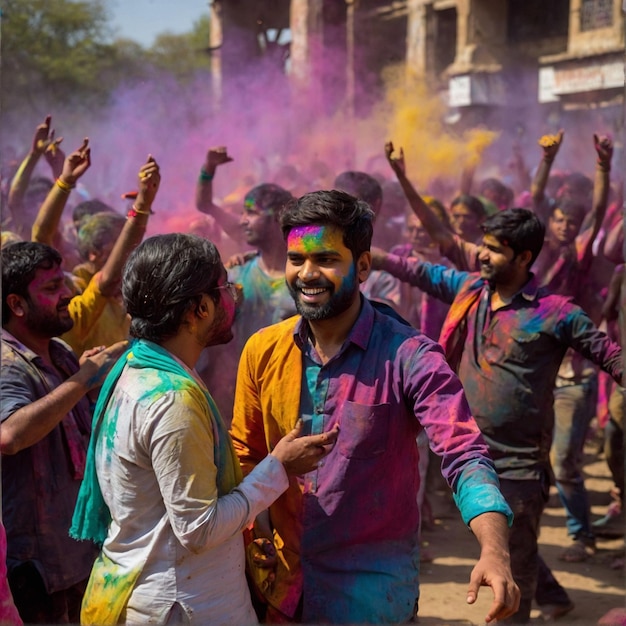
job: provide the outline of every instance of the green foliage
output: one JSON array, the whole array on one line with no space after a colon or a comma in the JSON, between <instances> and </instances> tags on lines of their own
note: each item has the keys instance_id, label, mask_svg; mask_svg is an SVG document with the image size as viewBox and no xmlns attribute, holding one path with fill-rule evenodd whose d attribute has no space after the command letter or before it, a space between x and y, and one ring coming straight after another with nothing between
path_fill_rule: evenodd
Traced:
<instances>
[{"instance_id":1,"label":"green foliage","mask_svg":"<svg viewBox=\"0 0 626 626\"><path fill-rule=\"evenodd\" d=\"M199 19L190 33L180 35L162 34L149 51L129 40L112 41L106 0L0 0L1 90L2 123L5 128L27 118L30 126L40 121L47 114L70 108L77 114L88 111L94 112L104 105L119 86L153 78L161 71L165 71L176 80L185 82L200 70L208 71L209 18Z\"/></svg>"},{"instance_id":2,"label":"green foliage","mask_svg":"<svg viewBox=\"0 0 626 626\"><path fill-rule=\"evenodd\" d=\"M112 44L107 44L107 16L101 0L72 2L68 0L3 0L2 5L2 79L4 108L10 110L44 98L62 102L76 91L89 93L91 97L102 95L102 89L98 79L98 71L110 53Z\"/></svg>"},{"instance_id":3,"label":"green foliage","mask_svg":"<svg viewBox=\"0 0 626 626\"><path fill-rule=\"evenodd\" d=\"M180 35L175 35L167 32L158 36L148 52L148 60L154 68L167 71L171 75L184 82L192 77L200 70L210 70L210 58L207 51L209 46L210 28L210 19L206 16L196 21L191 32Z\"/></svg>"}]
</instances>

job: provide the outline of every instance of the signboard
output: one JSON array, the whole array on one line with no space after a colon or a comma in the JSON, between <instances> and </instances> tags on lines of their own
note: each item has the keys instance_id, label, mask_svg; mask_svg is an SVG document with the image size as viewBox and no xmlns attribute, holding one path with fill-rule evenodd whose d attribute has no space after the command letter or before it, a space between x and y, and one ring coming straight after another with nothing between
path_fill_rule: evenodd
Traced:
<instances>
[{"instance_id":1,"label":"signboard","mask_svg":"<svg viewBox=\"0 0 626 626\"><path fill-rule=\"evenodd\" d=\"M616 88L623 88L625 83L624 74L624 60L615 60L606 63L594 62L571 64L562 67L556 66L550 66L539 69L539 102L547 102L558 100L558 96L572 94Z\"/></svg>"}]
</instances>

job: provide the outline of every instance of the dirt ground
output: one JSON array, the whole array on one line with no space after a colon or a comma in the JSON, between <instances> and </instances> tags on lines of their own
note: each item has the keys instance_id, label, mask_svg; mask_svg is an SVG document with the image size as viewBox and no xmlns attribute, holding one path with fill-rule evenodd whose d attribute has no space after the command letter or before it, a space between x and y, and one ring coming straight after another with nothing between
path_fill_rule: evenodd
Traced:
<instances>
[{"instance_id":1,"label":"dirt ground","mask_svg":"<svg viewBox=\"0 0 626 626\"><path fill-rule=\"evenodd\" d=\"M464 603L470 571L478 555L477 543L456 514L437 518L435 530L426 531L423 536L435 558L431 563L422 563L420 578L420 607L418 621L421 626L481 626L492 598L489 588L482 588L477 602L471 606ZM576 609L556 622L563 626L592 626L611 609L625 606L626 580L624 571L610 568L616 557L624 554L624 540L597 540L597 553L583 563L567 563L559 560L559 555L570 542L565 529L565 514L554 488L543 518L539 550L549 566L574 603ZM602 517L610 500L608 493L612 485L604 459L597 453L598 445L594 440L586 449L586 485L590 495L594 519ZM534 623L545 623L536 609L530 614Z\"/></svg>"}]
</instances>

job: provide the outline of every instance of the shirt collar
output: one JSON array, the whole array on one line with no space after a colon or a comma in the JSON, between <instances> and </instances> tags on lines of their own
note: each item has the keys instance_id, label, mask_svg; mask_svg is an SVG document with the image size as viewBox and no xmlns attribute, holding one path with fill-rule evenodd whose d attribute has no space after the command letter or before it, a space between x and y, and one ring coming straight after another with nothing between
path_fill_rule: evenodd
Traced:
<instances>
[{"instance_id":1,"label":"shirt collar","mask_svg":"<svg viewBox=\"0 0 626 626\"><path fill-rule=\"evenodd\" d=\"M30 361L42 360L41 356L29 348L4 328L1 329L1 339L19 351L27 359ZM73 354L72 350L64 341L57 337L50 339L50 357L53 363L61 362L66 359L68 353Z\"/></svg>"},{"instance_id":2,"label":"shirt collar","mask_svg":"<svg viewBox=\"0 0 626 626\"><path fill-rule=\"evenodd\" d=\"M38 357L37 353L36 353L26 346L9 332L6 329L2 328L1 339L8 344L17 349L29 360L33 360Z\"/></svg>"},{"instance_id":3,"label":"shirt collar","mask_svg":"<svg viewBox=\"0 0 626 626\"><path fill-rule=\"evenodd\" d=\"M375 312L368 299L361 294L361 308L358 317L350 331L344 345L351 343L364 350L367 348L372 331L374 322ZM308 323L304 318L300 317L294 329L293 335L295 344L302 350L309 340L310 334L310 329Z\"/></svg>"},{"instance_id":4,"label":"shirt collar","mask_svg":"<svg viewBox=\"0 0 626 626\"><path fill-rule=\"evenodd\" d=\"M537 297L538 292L539 288L539 284L537 280L535 275L531 272L529 273L530 277L528 281L519 291L515 293L511 300L511 301L515 300L518 296L522 297L528 301L534 301ZM490 284L486 281L487 286L489 291L492 293L493 289Z\"/></svg>"},{"instance_id":5,"label":"shirt collar","mask_svg":"<svg viewBox=\"0 0 626 626\"><path fill-rule=\"evenodd\" d=\"M536 299L539 288L539 284L535 276L531 271L530 275L530 279L518 293L520 293L522 297L529 301L533 301Z\"/></svg>"}]
</instances>

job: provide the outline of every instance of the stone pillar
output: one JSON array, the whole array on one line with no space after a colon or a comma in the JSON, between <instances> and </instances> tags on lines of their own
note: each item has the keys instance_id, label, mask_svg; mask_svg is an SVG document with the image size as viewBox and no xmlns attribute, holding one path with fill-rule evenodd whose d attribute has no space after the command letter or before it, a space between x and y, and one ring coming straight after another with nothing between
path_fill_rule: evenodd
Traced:
<instances>
[{"instance_id":1,"label":"stone pillar","mask_svg":"<svg viewBox=\"0 0 626 626\"><path fill-rule=\"evenodd\" d=\"M210 49L211 59L210 63L211 69L212 98L213 106L216 111L220 110L223 89L222 80L222 52L221 47L223 43L223 34L221 10L221 4L220 0L210 0Z\"/></svg>"},{"instance_id":2,"label":"stone pillar","mask_svg":"<svg viewBox=\"0 0 626 626\"><path fill-rule=\"evenodd\" d=\"M407 37L406 68L408 77L422 77L426 75L427 69L427 9L424 0L407 0L408 15L407 20Z\"/></svg>"},{"instance_id":3,"label":"stone pillar","mask_svg":"<svg viewBox=\"0 0 626 626\"><path fill-rule=\"evenodd\" d=\"M290 17L290 25L292 37L290 56L291 64L291 73L293 81L297 85L309 84L313 74L312 57L312 52L320 43L320 38L322 27L322 0L291 0Z\"/></svg>"}]
</instances>

